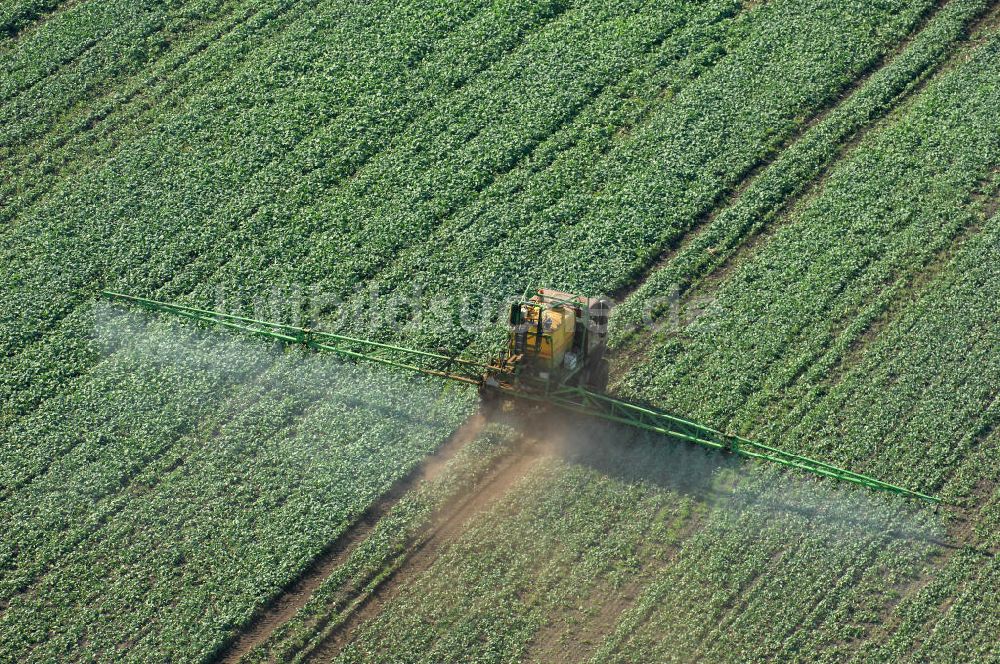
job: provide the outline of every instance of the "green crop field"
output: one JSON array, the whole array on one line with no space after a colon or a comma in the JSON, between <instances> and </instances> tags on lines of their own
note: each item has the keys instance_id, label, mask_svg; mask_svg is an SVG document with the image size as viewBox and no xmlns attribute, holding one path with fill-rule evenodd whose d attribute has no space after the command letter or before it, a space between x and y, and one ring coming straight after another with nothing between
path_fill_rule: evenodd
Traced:
<instances>
[{"instance_id":1,"label":"green crop field","mask_svg":"<svg viewBox=\"0 0 1000 664\"><path fill-rule=\"evenodd\" d=\"M1000 662L1000 3L989 0L468 0L119 0L6 0L0 17L0 661L395 662ZM475 387L382 365L341 359L107 302L104 289L484 361L504 345L503 303L536 286L612 298L609 393L943 499L941 507L542 407L480 412Z\"/></svg>"}]
</instances>

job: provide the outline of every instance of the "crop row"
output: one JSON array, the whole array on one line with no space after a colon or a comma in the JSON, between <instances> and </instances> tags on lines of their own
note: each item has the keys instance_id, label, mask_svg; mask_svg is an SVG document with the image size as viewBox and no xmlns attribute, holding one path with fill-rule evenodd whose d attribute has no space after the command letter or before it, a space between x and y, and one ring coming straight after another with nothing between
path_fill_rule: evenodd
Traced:
<instances>
[{"instance_id":1,"label":"crop row","mask_svg":"<svg viewBox=\"0 0 1000 664\"><path fill-rule=\"evenodd\" d=\"M809 116L882 53L887 45L871 43L865 23L874 16L852 16L851 22L831 20L817 7L776 3L741 16L736 27L721 40L729 49L690 83L665 91L666 103L656 105L623 135L616 135L606 153L586 148L571 150L512 191L516 195L491 197L465 210L424 245L413 248L371 281L382 293L406 289L414 274L420 275L431 300L442 300L447 292L476 293L494 301L540 282L581 292L611 292L628 284L635 271L648 264L668 245L689 230L726 190L805 123L800 118ZM439 333L438 343L464 335L457 326ZM454 265L475 265L477 269L455 274ZM901 31L910 26L901 17L895 27ZM586 137L587 142L601 143L600 134ZM797 25L792 32L776 26ZM560 183L551 196L550 182ZM537 261L525 261L524 256L538 256ZM324 276L316 269L310 279ZM580 266L567 272L567 264Z\"/></svg>"},{"instance_id":2,"label":"crop row","mask_svg":"<svg viewBox=\"0 0 1000 664\"><path fill-rule=\"evenodd\" d=\"M61 0L13 0L0 9L0 35L11 37L15 36L25 28L55 9L61 4Z\"/></svg>"},{"instance_id":3,"label":"crop row","mask_svg":"<svg viewBox=\"0 0 1000 664\"><path fill-rule=\"evenodd\" d=\"M658 658L727 660L727 653L740 653L739 658L782 659L804 651L818 661L952 660L991 661L997 657L995 634L998 599L987 588L997 580L994 562L997 496L995 492L996 436L975 472L991 486L975 509L983 535L974 536L965 548L941 549L939 542L956 537L928 514L910 513L898 503L853 495L820 485L808 486L772 471L755 473L755 480L740 486L729 509L713 515L705 529L687 541L675 566L661 576L626 615L602 652L604 661L631 661L639 653L655 653Z\"/></svg>"},{"instance_id":4,"label":"crop row","mask_svg":"<svg viewBox=\"0 0 1000 664\"><path fill-rule=\"evenodd\" d=\"M224 243L225 235L268 197L279 197L292 172L277 172L276 163L291 161L296 171L305 168L300 161L274 156L298 142L310 131L307 118L298 119L297 137L286 137L289 118L295 116L293 103L283 116L270 110L281 87L277 82L281 50L295 50L281 40L266 57L222 88L206 95L152 135L118 150L114 159L84 181L70 181L27 220L17 226L10 238L10 284L16 291L10 295L26 306L8 320L12 330L21 330L5 349L10 353L30 339L43 337L47 327L92 294L91 283L106 283L116 274L139 276L138 265L153 269L145 281L162 281L192 258L192 248ZM402 59L410 58L404 50L394 58L372 46L370 76L360 81L345 76L342 83L344 99L360 92L356 87L366 84L377 89L380 73L391 83ZM37 261L68 265L59 280L41 279L30 266ZM240 93L245 119L213 111L226 96ZM292 44L308 33L308 24L285 36ZM48 295L52 296L36 316L27 308L30 300L41 306ZM341 29L360 34L361 26L345 21ZM53 293L42 295L43 281L50 281ZM400 28L406 32L417 18L408 17ZM217 168L222 154L232 168ZM101 206L102 199L112 196L116 205ZM157 229L159 236L146 237L149 228ZM128 224L117 221L123 214L130 217ZM314 66L332 66L321 59ZM126 289L130 282L122 281L117 285ZM36 223L49 218L49 225Z\"/></svg>"},{"instance_id":5,"label":"crop row","mask_svg":"<svg viewBox=\"0 0 1000 664\"><path fill-rule=\"evenodd\" d=\"M996 268L997 222L994 218L989 229L967 241L960 254L948 265L947 270L922 296L915 298L832 388L811 391L789 420L796 423L786 435L815 446L821 441L854 464L878 454L887 472L928 488L940 488L952 477L957 483L947 489L960 495L970 491L978 477L953 477L965 460L976 453L977 440L996 423L999 412L996 396L1000 391L1000 361L994 353L1000 341L991 314L999 304L993 285L1000 281Z\"/></svg>"},{"instance_id":6,"label":"crop row","mask_svg":"<svg viewBox=\"0 0 1000 664\"><path fill-rule=\"evenodd\" d=\"M64 68L71 69L82 61L99 61L106 45L110 53L122 53L128 46L128 37L141 41L156 34L171 15L162 4L146 0L136 3L109 5L105 3L78 3L55 16L18 43L17 47L1 55L8 74L0 83L0 99L6 104L42 83L49 77L60 74Z\"/></svg>"},{"instance_id":7,"label":"crop row","mask_svg":"<svg viewBox=\"0 0 1000 664\"><path fill-rule=\"evenodd\" d=\"M82 183L66 183L33 217L45 220L53 211L53 206L75 205L74 213L42 233L41 241L75 232L78 246L81 232L91 234L106 221L131 212L133 233L142 225L143 211L156 217L155 227L196 234L196 229L217 227L187 220L206 216L247 185L247 181L307 137L316 133L318 120L341 111L367 91L374 92L405 72L408 61L418 55L421 45L402 41L394 54L383 44L371 44L369 53L357 48L347 54L332 51L319 58L303 47L291 48L313 26L304 25L269 52L269 57L205 98L191 100L184 113L150 136L116 152L114 158ZM96 239L107 239L108 247L85 243L77 250L89 253L94 268L103 267L100 257L120 247L129 252L138 242L109 233ZM348 33L364 34L364 21L372 31L371 16L363 16L325 26L326 35L336 44L346 44ZM411 15L399 17L401 33L410 35L426 16L413 7ZM38 230L33 222L11 238L12 247L18 247ZM92 209L96 200L115 193L115 205ZM302 75L325 68L336 84L331 85L319 77ZM438 28L445 31L457 18L441 13ZM61 299L78 299L81 294L63 284ZM354 67L371 68L366 77L347 76ZM287 50L291 49L302 62L288 62ZM153 181L134 182L155 169ZM179 256L187 254L170 247L156 248ZM312 49L321 49L324 42L314 36ZM164 207L153 210L148 203L155 202ZM262 189L276 194L274 185ZM127 263L118 268L129 272Z\"/></svg>"},{"instance_id":8,"label":"crop row","mask_svg":"<svg viewBox=\"0 0 1000 664\"><path fill-rule=\"evenodd\" d=\"M842 645L863 636L873 620L893 599L886 589L905 586L919 572L940 531L928 515L912 514L886 499L770 472L745 476L725 458L684 446L664 447L663 440L631 441L614 429L586 433L569 428L565 459L542 461L490 509L476 516L455 538L440 544L431 566L408 577L378 614L354 630L336 661L417 660L431 652L436 661L547 659L558 659L570 649L576 660L593 654L593 661L725 661L780 658L807 650L830 662L850 652ZM692 512L709 521L692 535ZM725 477L736 475L736 489Z\"/></svg>"},{"instance_id":9,"label":"crop row","mask_svg":"<svg viewBox=\"0 0 1000 664\"><path fill-rule=\"evenodd\" d=\"M4 596L20 590L61 551L79 542L74 531L89 532L106 521L105 498L116 498L155 461L187 439L196 424L204 429L208 418L228 397L237 395L244 383L256 381L275 359L262 352L260 359L240 357L245 346L227 346L187 335L186 344L174 347L152 334L136 319L110 315L113 310L102 308L101 320L94 321L100 336L94 350L105 358L86 387L51 399L29 417L18 420L7 429L2 459L4 489L1 495L4 511L18 527L5 535L2 558L9 573L3 578ZM125 333L149 341L148 349L130 348L115 352L123 345L117 337ZM35 507L41 502L51 509L36 514ZM95 455L111 457L95 465ZM103 408L79 406L102 402ZM215 357L209 357L205 347L214 351Z\"/></svg>"},{"instance_id":10,"label":"crop row","mask_svg":"<svg viewBox=\"0 0 1000 664\"><path fill-rule=\"evenodd\" d=\"M343 99L352 99L361 108L367 108L364 89L384 83L383 95L399 95L404 85L412 95L416 92L404 76L384 78L384 69L391 73L400 64L382 47L383 60L376 57L379 41L371 41L371 56L355 46L350 37L373 29L374 17L381 16L383 32L391 34L397 31L420 40L409 47L428 48L439 45L433 41L438 28L452 29L482 8L470 2L459 11L438 15L439 26L422 25L425 35L414 29L421 19L419 5L393 13L380 3L367 8L319 8L320 13L340 15L342 20L332 25L305 11L310 7L298 7L291 25L284 28L279 39L257 52L262 38L286 21L283 16L296 6L294 2L283 1L269 5L253 5L249 14L242 14L226 35L224 49L213 43L204 57L199 57L195 75L182 78L183 85L170 85L153 107L152 114L170 119L178 104L185 108L217 110L221 97L238 96L242 107L260 102L263 97L274 103L278 89L310 86L309 96L326 95L321 111L332 116L345 107ZM217 141L220 136L234 137L240 133L260 131L262 126L242 124L233 128L231 116L204 117L215 131L181 135L186 144ZM486 29L475 57L488 58L493 40L502 43L509 29L515 32L523 28L517 7L510 7L511 15L479 16L487 28L504 19L510 21L498 35ZM110 131L101 126L100 144L115 146L120 140L119 129L132 138L134 117L116 118ZM396 36L394 41L401 60L416 67L421 57L420 52L406 52L405 42ZM84 120L84 127L118 110L108 104ZM155 132L178 131L178 127L161 127L157 117L147 118L142 122L154 122ZM177 76L169 68L160 74L167 84ZM36 178L23 177L23 187L34 187ZM317 40L318 30L329 32L330 41ZM51 155L33 155L45 160L43 172L49 168ZM297 67L299 76L290 86L289 72ZM551 8L548 4L530 10L541 15ZM284 94L301 97L307 93L288 89ZM305 78L306 70L322 72L321 76ZM304 115L299 120L312 121L314 130L317 118ZM148 101L148 91L143 90L140 108ZM226 107L235 112L238 108L230 98ZM295 54L298 63L288 63L290 52ZM77 144L70 156L75 159L81 147ZM98 146L90 146L89 151L99 156ZM366 72L365 77L352 74L355 69ZM466 35L466 46L477 35ZM291 129L286 118L283 134ZM91 132L81 132L91 142ZM231 78L220 84L219 76ZM347 97L336 94L348 90ZM80 130L80 122L72 127ZM339 71L347 63L347 70Z\"/></svg>"},{"instance_id":11,"label":"crop row","mask_svg":"<svg viewBox=\"0 0 1000 664\"><path fill-rule=\"evenodd\" d=\"M144 67L150 65L168 49L171 42L205 22L217 21L216 13L231 9L216 0L202 0L185 4L183 12L171 12L160 7L149 7L147 11L120 11L105 20L111 20L114 29L78 58L27 88L0 108L0 146L4 146L4 160L9 159L14 149L51 128L52 122L64 113L87 102L91 97ZM80 35L71 29L70 35L78 39Z\"/></svg>"},{"instance_id":12,"label":"crop row","mask_svg":"<svg viewBox=\"0 0 1000 664\"><path fill-rule=\"evenodd\" d=\"M842 661L850 651L849 644L865 637L867 630L892 600L892 588L902 587L918 573L934 546L926 541L939 532L925 516L911 515L883 497L850 492L829 483L813 483L768 469L740 482L727 500L707 518L704 527L686 540L673 564L663 570L622 617L597 654L594 661L635 661L636 657L667 661L759 661L791 658L806 651L813 661Z\"/></svg>"},{"instance_id":13,"label":"crop row","mask_svg":"<svg viewBox=\"0 0 1000 664\"><path fill-rule=\"evenodd\" d=\"M95 71L87 71L87 78L101 82L97 94L81 99L78 85L71 83L63 87L58 80L48 81L40 88L57 99L70 99L71 109L65 113L44 113L29 104L27 112L33 115L30 123L37 131L22 137L12 148L13 156L4 163L5 180L0 195L6 202L0 218L5 221L17 218L45 193L53 189L59 180L86 169L90 164L103 162L117 146L128 143L144 133L199 94L203 94L225 76L233 77L254 53L264 48L293 21L287 11L299 5L293 0L280 0L264 3L246 1L241 5L231 5L228 13L172 39L168 50L155 61L146 61L134 75L123 80L108 81Z\"/></svg>"}]
</instances>

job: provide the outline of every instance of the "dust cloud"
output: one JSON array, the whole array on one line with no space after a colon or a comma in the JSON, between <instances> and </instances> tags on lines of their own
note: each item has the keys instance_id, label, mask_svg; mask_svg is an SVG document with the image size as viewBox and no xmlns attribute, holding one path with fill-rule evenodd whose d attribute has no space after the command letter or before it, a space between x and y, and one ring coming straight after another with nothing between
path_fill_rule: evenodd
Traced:
<instances>
[{"instance_id":1,"label":"dust cloud","mask_svg":"<svg viewBox=\"0 0 1000 664\"><path fill-rule=\"evenodd\" d=\"M833 543L846 537L910 542L932 548L947 546L944 514L927 505L892 494L882 493L737 456L655 434L579 416L556 413L542 425L537 425L538 449L565 462L589 467L600 473L626 483L640 483L687 497L704 506L716 521L741 528L749 521L767 524L792 536L814 537Z\"/></svg>"}]
</instances>

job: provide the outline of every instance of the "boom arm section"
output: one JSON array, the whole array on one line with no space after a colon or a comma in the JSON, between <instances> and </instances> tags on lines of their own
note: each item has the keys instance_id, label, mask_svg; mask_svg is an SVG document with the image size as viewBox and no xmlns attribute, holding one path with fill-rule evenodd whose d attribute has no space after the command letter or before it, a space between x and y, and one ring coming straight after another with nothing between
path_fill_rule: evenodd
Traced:
<instances>
[{"instance_id":1,"label":"boom arm section","mask_svg":"<svg viewBox=\"0 0 1000 664\"><path fill-rule=\"evenodd\" d=\"M806 457L731 435L650 407L618 399L577 386L563 384L536 390L520 389L508 383L498 383L492 390L512 398L551 404L568 411L595 417L746 457L764 460L831 478L932 503L942 503L940 499ZM103 290L102 295L111 300L140 306L153 311L169 313L205 323L229 328L358 360L364 360L482 387L487 376L494 374L499 367L443 354L412 349L341 335L152 300Z\"/></svg>"},{"instance_id":2,"label":"boom arm section","mask_svg":"<svg viewBox=\"0 0 1000 664\"><path fill-rule=\"evenodd\" d=\"M369 361L447 379L478 385L488 368L486 364L437 353L412 349L346 336L201 309L182 305L157 301L105 290L101 294L110 300L136 305L153 311L169 313L205 323L225 327L292 344L298 344L312 349L330 352L347 358Z\"/></svg>"},{"instance_id":3,"label":"boom arm section","mask_svg":"<svg viewBox=\"0 0 1000 664\"><path fill-rule=\"evenodd\" d=\"M932 503L941 503L941 499L844 469L807 457L788 452L740 437L724 433L703 425L645 406L625 401L577 387L565 387L550 392L546 400L564 409L627 425L746 457L764 460L831 478L864 486L870 489L884 491L922 500Z\"/></svg>"}]
</instances>

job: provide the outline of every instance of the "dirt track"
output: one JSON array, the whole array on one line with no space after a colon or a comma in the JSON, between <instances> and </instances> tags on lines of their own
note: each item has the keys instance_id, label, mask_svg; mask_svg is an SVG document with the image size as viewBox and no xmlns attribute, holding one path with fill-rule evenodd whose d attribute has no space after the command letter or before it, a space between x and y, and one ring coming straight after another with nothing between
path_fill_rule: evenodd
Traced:
<instances>
[{"instance_id":1,"label":"dirt track","mask_svg":"<svg viewBox=\"0 0 1000 664\"><path fill-rule=\"evenodd\" d=\"M479 435L486 419L477 413L468 419L440 448L393 485L387 493L367 510L310 565L293 585L281 593L261 611L255 619L214 660L226 664L238 662L242 657L267 640L275 630L290 620L306 604L323 581L348 558L357 545L363 541L383 516L413 487L421 481L433 480L443 469L449 460L465 445Z\"/></svg>"}]
</instances>

